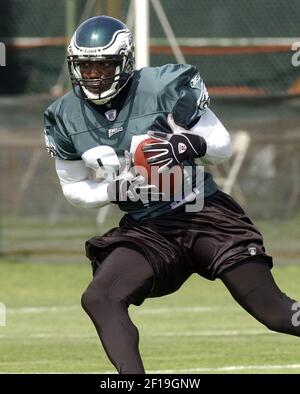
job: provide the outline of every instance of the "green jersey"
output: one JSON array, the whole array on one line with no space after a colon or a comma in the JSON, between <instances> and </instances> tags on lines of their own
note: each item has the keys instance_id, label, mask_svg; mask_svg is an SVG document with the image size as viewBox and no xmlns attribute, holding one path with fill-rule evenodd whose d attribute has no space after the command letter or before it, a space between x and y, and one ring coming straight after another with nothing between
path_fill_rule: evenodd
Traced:
<instances>
[{"instance_id":1,"label":"green jersey","mask_svg":"<svg viewBox=\"0 0 300 394\"><path fill-rule=\"evenodd\" d=\"M167 120L168 113L172 113L175 122L181 126L188 129L192 127L206 110L209 102L207 91L198 71L194 66L169 64L161 67L150 67L135 71L127 86L123 89L109 105L95 105L79 97L72 91L55 101L45 112L45 133L47 147L51 154L65 160L84 160L86 166L92 169L99 179L104 178L112 169L117 170L123 162L125 149L133 153L139 142L146 138L148 130L155 130L171 133ZM123 210L129 212L136 218L141 218L150 216L154 217L172 210L178 205L173 201L154 202L149 204L138 202L119 202L119 207ZM204 198L216 192L217 188L210 174L204 173L203 184ZM195 176L191 175L190 183L193 188L197 186ZM195 163L185 163L190 165L195 167Z\"/></svg>"}]
</instances>

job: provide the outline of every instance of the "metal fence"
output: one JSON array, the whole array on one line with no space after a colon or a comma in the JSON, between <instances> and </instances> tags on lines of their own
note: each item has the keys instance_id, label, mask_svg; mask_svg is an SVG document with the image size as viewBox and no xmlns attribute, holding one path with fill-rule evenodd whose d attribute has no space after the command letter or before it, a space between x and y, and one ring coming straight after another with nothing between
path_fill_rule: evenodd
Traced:
<instances>
[{"instance_id":1,"label":"metal fence","mask_svg":"<svg viewBox=\"0 0 300 394\"><path fill-rule=\"evenodd\" d=\"M0 99L0 116L3 121L0 130L0 193L3 249L7 254L21 256L43 254L47 256L69 256L72 260L74 253L83 256L83 245L86 238L95 233L102 233L112 226L116 226L122 214L116 207L102 210L87 210L74 208L64 198L55 172L53 159L49 157L44 147L42 115L44 109L52 99L39 96L20 96ZM286 224L293 219L300 216L300 160L299 156L300 146L299 112L300 104L299 100L243 104L235 102L222 101L214 99L211 106L232 134L234 145L234 154L230 162L220 166L208 168L214 175L217 183L239 201L252 218L265 221L278 220ZM293 230L289 236L291 241L298 245L298 232Z\"/></svg>"},{"instance_id":2,"label":"metal fence","mask_svg":"<svg viewBox=\"0 0 300 394\"><path fill-rule=\"evenodd\" d=\"M232 194L245 208L250 215L264 224L271 235L270 243L285 255L299 256L300 148L300 105L298 96L300 89L300 67L292 63L292 44L299 34L300 4L298 0L261 1L209 0L150 0L150 20L151 66L177 61L171 42L173 37L184 61L198 66L212 96L212 107L235 139L244 138L244 145L238 144L230 163L211 169L218 183ZM64 200L55 174L53 162L44 150L42 114L48 104L55 99L53 95L54 87L61 86L61 92L66 88L65 47L72 32L79 21L96 14L110 14L121 19L131 27L134 20L132 1L110 0L1 0L0 5L0 42L6 42L6 67L0 67L0 155L1 250L7 255L22 258L36 256L38 261L82 258L84 240L95 233L101 233L118 223L121 214L114 206L113 211L77 210ZM243 100L235 100L235 96L245 96Z\"/></svg>"},{"instance_id":3,"label":"metal fence","mask_svg":"<svg viewBox=\"0 0 300 394\"><path fill-rule=\"evenodd\" d=\"M293 43L300 40L298 28L300 21L300 3L296 0L279 0L275 3L271 0L239 0L209 0L149 0L150 8L150 59L153 66L180 61L197 65L210 88L211 94L226 96L278 96L300 94L300 67L294 67L291 61ZM132 27L134 21L132 1L122 0L26 0L2 0L0 4L0 14L2 18L0 26L0 42L4 41L7 46L9 65L0 75L0 93L31 93L49 92L56 86L61 84L64 89L67 78L64 67L65 59L65 48L75 28L79 22L91 16L103 13L118 17ZM174 52L174 44L180 56Z\"/></svg>"}]
</instances>

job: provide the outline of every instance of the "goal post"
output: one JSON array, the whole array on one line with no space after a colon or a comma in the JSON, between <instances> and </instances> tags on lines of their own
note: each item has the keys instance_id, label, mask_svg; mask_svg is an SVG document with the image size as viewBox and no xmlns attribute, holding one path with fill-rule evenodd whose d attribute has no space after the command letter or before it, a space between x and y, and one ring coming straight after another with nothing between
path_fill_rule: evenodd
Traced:
<instances>
[{"instance_id":1,"label":"goal post","mask_svg":"<svg viewBox=\"0 0 300 394\"><path fill-rule=\"evenodd\" d=\"M135 45L136 49L135 53L136 67L138 69L149 66L149 0L134 0L135 26Z\"/></svg>"}]
</instances>

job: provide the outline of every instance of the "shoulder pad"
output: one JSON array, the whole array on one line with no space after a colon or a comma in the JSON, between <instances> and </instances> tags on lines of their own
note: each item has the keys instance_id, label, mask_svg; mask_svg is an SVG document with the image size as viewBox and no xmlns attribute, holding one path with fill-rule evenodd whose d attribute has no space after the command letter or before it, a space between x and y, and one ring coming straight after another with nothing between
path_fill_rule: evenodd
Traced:
<instances>
[{"instance_id":1,"label":"shoulder pad","mask_svg":"<svg viewBox=\"0 0 300 394\"><path fill-rule=\"evenodd\" d=\"M190 128L194 125L209 106L210 100L207 90L198 70L194 66L190 66L186 69L185 78L183 78L178 83L178 98L172 110L173 117L176 123L186 128Z\"/></svg>"},{"instance_id":2,"label":"shoulder pad","mask_svg":"<svg viewBox=\"0 0 300 394\"><path fill-rule=\"evenodd\" d=\"M56 111L56 105L60 102L57 101L45 110L44 116L44 127L45 139L46 147L50 156L57 156L63 159L70 160L77 160L81 158L76 152L71 139L65 129L63 124L61 120Z\"/></svg>"}]
</instances>

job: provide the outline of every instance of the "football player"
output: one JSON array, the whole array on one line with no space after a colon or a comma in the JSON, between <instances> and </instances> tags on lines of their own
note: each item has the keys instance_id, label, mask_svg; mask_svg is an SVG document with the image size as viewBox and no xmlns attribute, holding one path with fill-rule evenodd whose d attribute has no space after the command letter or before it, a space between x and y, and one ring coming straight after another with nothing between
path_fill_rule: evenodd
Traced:
<instances>
[{"instance_id":1,"label":"football player","mask_svg":"<svg viewBox=\"0 0 300 394\"><path fill-rule=\"evenodd\" d=\"M93 279L82 297L82 305L94 324L107 355L120 374L145 373L138 347L139 339L138 331L129 317L128 308L130 304L141 305L145 298L162 296L176 291L193 272L211 280L220 278L238 303L253 316L272 330L299 336L300 327L292 325L293 300L279 290L271 274L272 258L265 253L262 236L240 206L229 196L219 190L211 175L205 171L199 182L195 171L183 173L190 187L175 198L167 199L157 186L149 184L132 169L132 158L139 143L150 136L155 139L143 149L152 154L148 164L158 165L161 172L180 164L196 169L195 159L200 159L203 164L217 164L231 157L231 146L229 134L213 112L209 108L209 96L198 70L193 65L171 64L134 70L134 45L131 33L121 21L107 16L97 16L84 21L76 30L69 45L67 58L73 90L53 103L45 112L45 133L47 149L55 159L56 169L64 195L71 204L79 207L98 208L110 203L116 203L125 213L118 227L101 236L96 236L86 242L86 253L92 264ZM186 209L202 194L204 202L197 210ZM90 178L90 170L96 175Z\"/></svg>"}]
</instances>

